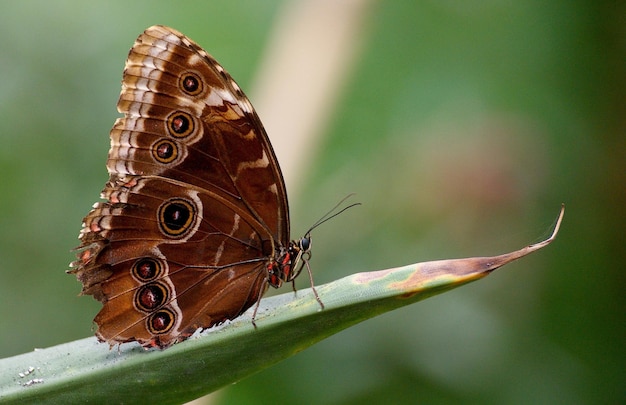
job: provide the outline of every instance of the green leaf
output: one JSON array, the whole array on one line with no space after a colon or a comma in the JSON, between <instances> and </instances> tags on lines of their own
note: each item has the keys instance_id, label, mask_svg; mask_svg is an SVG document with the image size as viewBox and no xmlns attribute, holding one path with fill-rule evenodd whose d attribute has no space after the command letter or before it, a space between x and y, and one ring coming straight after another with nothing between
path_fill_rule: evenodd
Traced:
<instances>
[{"instance_id":1,"label":"green leaf","mask_svg":"<svg viewBox=\"0 0 626 405\"><path fill-rule=\"evenodd\" d=\"M554 240L563 216L562 209L552 235L546 240L511 253L498 256L434 261L391 269L357 274L317 287L317 291L325 306L322 311L310 288L303 290L262 300L253 326L250 311L231 322L201 333L164 351L145 350L134 342L111 349L92 337L0 360L0 402L39 403L46 401L57 403L147 403L174 404L192 400L274 364L345 328L377 315L421 300L486 276L495 269L542 248Z\"/></svg>"}]
</instances>

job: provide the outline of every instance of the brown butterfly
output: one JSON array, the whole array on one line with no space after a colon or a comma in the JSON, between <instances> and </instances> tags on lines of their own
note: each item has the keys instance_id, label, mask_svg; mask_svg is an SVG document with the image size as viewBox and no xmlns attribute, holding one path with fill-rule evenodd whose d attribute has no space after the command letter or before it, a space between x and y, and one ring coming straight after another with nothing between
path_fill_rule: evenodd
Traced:
<instances>
[{"instance_id":1,"label":"brown butterfly","mask_svg":"<svg viewBox=\"0 0 626 405\"><path fill-rule=\"evenodd\" d=\"M199 328L207 328L238 316L258 301L269 286L279 288L283 282L293 282L309 257L310 235L290 242L288 205L284 181L274 152L262 124L248 99L228 73L209 55L194 42L176 30L162 26L152 26L140 35L131 49L125 66L118 109L125 116L116 121L110 134L111 144L107 164L110 177L101 195L107 202L98 202L83 220L78 257L70 270L83 284L82 294L92 295L104 304L95 318L97 338L112 345L136 340L145 347L164 348L186 339Z\"/></svg>"}]
</instances>

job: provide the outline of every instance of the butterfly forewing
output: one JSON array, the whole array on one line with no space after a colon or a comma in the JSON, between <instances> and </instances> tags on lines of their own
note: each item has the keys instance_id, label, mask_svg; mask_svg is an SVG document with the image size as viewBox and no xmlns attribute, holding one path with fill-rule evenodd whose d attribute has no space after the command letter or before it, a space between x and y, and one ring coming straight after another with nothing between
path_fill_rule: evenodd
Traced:
<instances>
[{"instance_id":1,"label":"butterfly forewing","mask_svg":"<svg viewBox=\"0 0 626 405\"><path fill-rule=\"evenodd\" d=\"M97 203L84 220L78 256L72 270L83 284L83 293L93 295L104 304L96 319L98 339L114 344L135 340L145 346L166 347L189 336L198 328L206 328L237 316L258 301L270 282L268 269L276 268L277 260L288 267L289 257L278 257L289 249L289 220L285 188L279 166L262 124L244 93L218 63L190 39L169 27L155 26L148 29L138 38L129 54L124 72L118 110L125 115L117 121L111 131L111 146L107 166L110 177L101 195L106 201ZM272 285L280 284L272 274Z\"/></svg>"}]
</instances>

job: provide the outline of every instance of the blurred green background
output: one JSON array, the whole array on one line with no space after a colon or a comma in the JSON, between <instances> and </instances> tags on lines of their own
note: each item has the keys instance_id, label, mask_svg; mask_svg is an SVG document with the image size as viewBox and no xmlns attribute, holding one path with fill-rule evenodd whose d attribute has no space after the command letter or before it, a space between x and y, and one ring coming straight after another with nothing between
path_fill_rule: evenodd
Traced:
<instances>
[{"instance_id":1,"label":"blurred green background","mask_svg":"<svg viewBox=\"0 0 626 405\"><path fill-rule=\"evenodd\" d=\"M359 38L359 51L347 79L341 83L340 98L295 195L291 194L293 234L295 238L344 195L354 191L363 204L315 230L313 268L317 285L354 273L434 259L499 254L545 238L562 202L566 204L565 222L555 244L476 283L358 325L210 397L212 403L312 403L321 404L400 403L523 403L614 404L626 401L624 206L626 199L626 68L626 6L614 1L457 1L367 1ZM281 1L183 2L146 1L94 3L74 1L2 2L0 17L0 184L0 356L6 357L92 335L91 322L100 305L89 297L77 297L80 287L74 277L64 274L80 225L107 179L105 164L124 60L135 38L150 24L167 24L187 34L217 58L245 90L249 88L271 30L286 3Z\"/></svg>"}]
</instances>

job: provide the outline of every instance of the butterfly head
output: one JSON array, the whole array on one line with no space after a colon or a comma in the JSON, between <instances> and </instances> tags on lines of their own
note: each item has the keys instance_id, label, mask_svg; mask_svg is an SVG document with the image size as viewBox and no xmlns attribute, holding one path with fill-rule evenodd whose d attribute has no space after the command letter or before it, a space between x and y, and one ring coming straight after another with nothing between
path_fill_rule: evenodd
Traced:
<instances>
[{"instance_id":1,"label":"butterfly head","mask_svg":"<svg viewBox=\"0 0 626 405\"><path fill-rule=\"evenodd\" d=\"M361 204L356 202L338 210L345 200L353 195L351 194L344 198L335 206L310 227L302 238L290 241L288 247L281 247L276 255L277 259L271 261L267 267L269 284L276 288L280 287L283 282L294 282L306 265L309 277L313 288L313 283L311 271L308 263L311 256L311 252L312 242L311 233L316 227L340 214L350 208ZM316 297L319 303L323 306L317 295Z\"/></svg>"},{"instance_id":2,"label":"butterfly head","mask_svg":"<svg viewBox=\"0 0 626 405\"><path fill-rule=\"evenodd\" d=\"M300 273L305 265L311 257L311 252L312 240L309 232L305 236L298 240L291 242L288 250L291 258L291 270L296 270L289 273L286 282L293 281Z\"/></svg>"}]
</instances>

